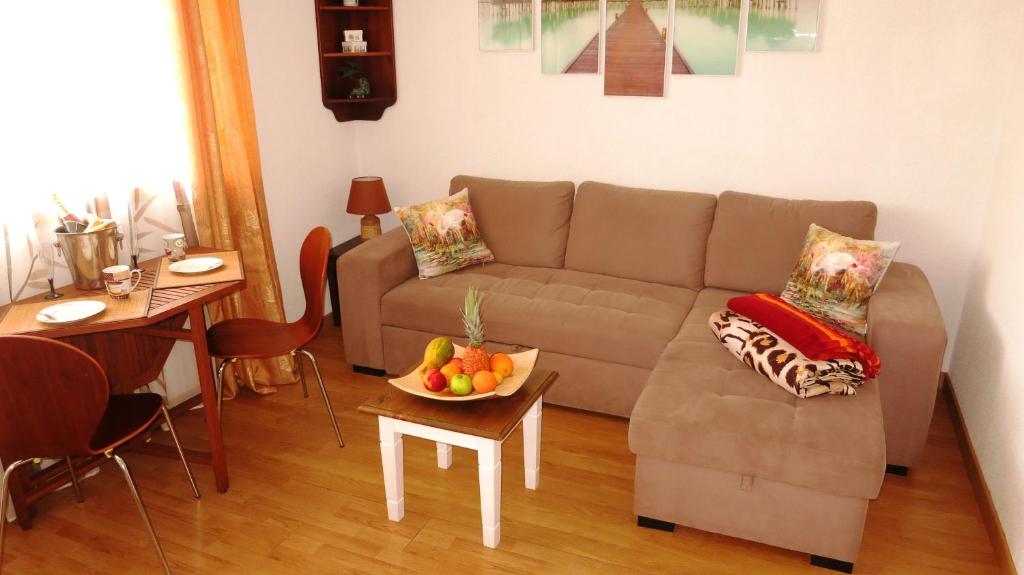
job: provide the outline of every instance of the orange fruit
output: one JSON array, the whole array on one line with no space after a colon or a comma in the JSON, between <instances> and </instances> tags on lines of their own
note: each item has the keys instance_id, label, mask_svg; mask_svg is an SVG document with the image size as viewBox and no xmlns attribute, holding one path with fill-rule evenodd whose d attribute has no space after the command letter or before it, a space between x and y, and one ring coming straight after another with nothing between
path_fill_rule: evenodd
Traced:
<instances>
[{"instance_id":1,"label":"orange fruit","mask_svg":"<svg viewBox=\"0 0 1024 575\"><path fill-rule=\"evenodd\" d=\"M498 382L493 373L486 371L479 371L473 376L472 383L476 392L481 393L487 393L492 391L497 387Z\"/></svg>"},{"instance_id":2,"label":"orange fruit","mask_svg":"<svg viewBox=\"0 0 1024 575\"><path fill-rule=\"evenodd\" d=\"M513 374L513 363L509 355L504 353L499 352L492 355L490 359L490 365L491 371L501 373L503 377L507 377Z\"/></svg>"},{"instance_id":3,"label":"orange fruit","mask_svg":"<svg viewBox=\"0 0 1024 575\"><path fill-rule=\"evenodd\" d=\"M452 377L461 373L462 373L461 367L454 363L448 363L441 368L440 371L445 377L450 384Z\"/></svg>"}]
</instances>

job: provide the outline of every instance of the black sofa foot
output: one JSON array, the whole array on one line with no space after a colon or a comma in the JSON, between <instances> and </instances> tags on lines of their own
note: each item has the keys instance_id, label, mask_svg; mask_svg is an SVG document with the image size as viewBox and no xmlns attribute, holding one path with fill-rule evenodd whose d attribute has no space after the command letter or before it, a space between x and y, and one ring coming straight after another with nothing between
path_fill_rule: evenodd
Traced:
<instances>
[{"instance_id":1,"label":"black sofa foot","mask_svg":"<svg viewBox=\"0 0 1024 575\"><path fill-rule=\"evenodd\" d=\"M810 555L810 564L814 566L820 567L844 573L853 573L854 564L852 563L815 555Z\"/></svg>"},{"instance_id":2,"label":"black sofa foot","mask_svg":"<svg viewBox=\"0 0 1024 575\"><path fill-rule=\"evenodd\" d=\"M659 520L642 516L637 516L637 525L641 527L669 532L673 532L675 527L674 523Z\"/></svg>"},{"instance_id":3,"label":"black sofa foot","mask_svg":"<svg viewBox=\"0 0 1024 575\"><path fill-rule=\"evenodd\" d=\"M905 477L908 476L909 468L905 466L894 465L886 464L886 473L888 474Z\"/></svg>"},{"instance_id":4,"label":"black sofa foot","mask_svg":"<svg viewBox=\"0 0 1024 575\"><path fill-rule=\"evenodd\" d=\"M352 369L354 373L379 377L383 377L386 376L386 371L384 370L366 367L357 365L353 365Z\"/></svg>"}]
</instances>

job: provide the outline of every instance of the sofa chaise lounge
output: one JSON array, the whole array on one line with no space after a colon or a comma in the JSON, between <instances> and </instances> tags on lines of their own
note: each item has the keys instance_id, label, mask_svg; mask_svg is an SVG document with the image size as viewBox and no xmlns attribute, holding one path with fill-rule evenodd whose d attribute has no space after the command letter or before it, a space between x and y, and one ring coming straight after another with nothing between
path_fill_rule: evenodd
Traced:
<instances>
[{"instance_id":1,"label":"sofa chaise lounge","mask_svg":"<svg viewBox=\"0 0 1024 575\"><path fill-rule=\"evenodd\" d=\"M870 303L867 341L883 360L882 376L862 386L856 396L797 399L740 363L722 347L706 325L709 317L735 295L782 291L811 222L857 239L873 239L878 209L872 203L786 200L731 192L715 195L627 188L597 183L519 182L460 176L452 179L450 193L468 188L479 228L497 261L420 281L405 230L395 229L345 254L339 266L345 357L353 365L397 374L419 362L425 342L440 334L463 342L459 311L467 286L484 290L488 345L491 351L525 346L541 348L539 365L559 371L560 381L544 399L550 403L630 418L629 445L636 455L635 510L640 526L668 528L678 524L808 553L815 564L849 571L858 556L868 502L877 498L886 468L905 471L919 463L932 414L946 341L945 327L926 277L916 266L894 262Z\"/></svg>"}]
</instances>

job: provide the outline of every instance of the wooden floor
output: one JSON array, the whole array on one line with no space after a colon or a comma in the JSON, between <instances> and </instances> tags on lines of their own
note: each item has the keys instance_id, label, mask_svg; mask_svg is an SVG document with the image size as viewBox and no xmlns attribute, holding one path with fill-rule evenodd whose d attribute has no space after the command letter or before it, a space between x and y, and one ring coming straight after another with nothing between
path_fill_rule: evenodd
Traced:
<instances>
[{"instance_id":1,"label":"wooden floor","mask_svg":"<svg viewBox=\"0 0 1024 575\"><path fill-rule=\"evenodd\" d=\"M339 329L327 326L313 348L323 367L348 446L337 447L319 396L303 399L297 386L265 398L247 394L225 404L225 433L232 484L229 493L217 495L209 467L196 467L203 499L194 501L178 463L133 452L127 455L175 573L260 574L343 573L415 573L455 575L467 573L672 574L829 574L808 565L806 555L688 529L667 533L637 528L632 512L633 458L627 448L627 421L554 407L544 409L541 483L536 493L523 488L521 433L512 434L504 449L501 543L496 551L482 547L475 456L457 447L451 470L437 469L434 444L410 438L405 441L406 518L399 524L387 521L375 418L358 413L355 407L386 384L378 378L353 375L342 357ZM879 501L871 504L861 557L855 574L998 573L945 406L940 401L932 427L924 466L907 478L887 476ZM110 465L82 484L87 502L78 505L66 489L40 502L34 529L8 529L5 574L82 573L149 574L160 568L119 473ZM177 419L186 444L202 447L204 434L201 410ZM154 440L167 442L165 432Z\"/></svg>"}]
</instances>

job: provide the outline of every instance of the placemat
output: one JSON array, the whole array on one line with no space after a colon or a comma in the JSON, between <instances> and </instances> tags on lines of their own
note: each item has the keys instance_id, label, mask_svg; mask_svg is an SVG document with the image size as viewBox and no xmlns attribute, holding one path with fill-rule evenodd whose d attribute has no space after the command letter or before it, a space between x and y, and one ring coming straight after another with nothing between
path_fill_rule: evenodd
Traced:
<instances>
[{"instance_id":1,"label":"placemat","mask_svg":"<svg viewBox=\"0 0 1024 575\"><path fill-rule=\"evenodd\" d=\"M13 305L0 323L0 335L32 333L64 328L123 321L145 317L148 313L150 299L152 295L152 289L137 289L125 300L114 300L105 294L80 298L65 299ZM36 320L37 313L45 308L70 301L80 300L90 300L101 301L106 304L106 309L97 316L75 324L50 325L42 323Z\"/></svg>"},{"instance_id":2,"label":"placemat","mask_svg":"<svg viewBox=\"0 0 1024 575\"><path fill-rule=\"evenodd\" d=\"M192 255L188 257L192 259L202 257L214 257L222 259L225 265L215 270L199 274L180 274L174 273L169 270L170 263L167 257L161 258L159 272L156 282L155 289L162 289L237 281L244 279L238 251L231 251Z\"/></svg>"}]
</instances>

